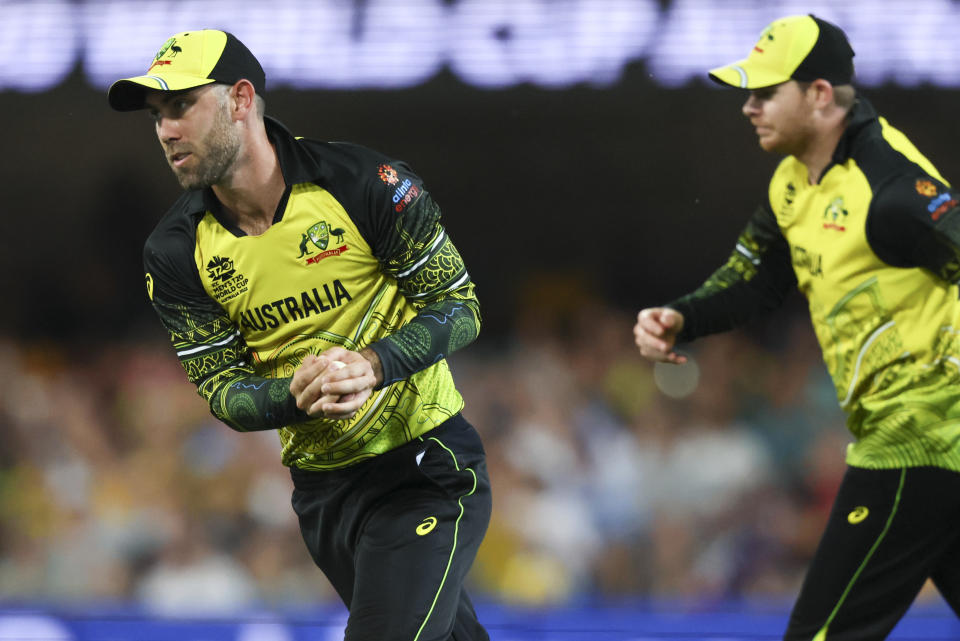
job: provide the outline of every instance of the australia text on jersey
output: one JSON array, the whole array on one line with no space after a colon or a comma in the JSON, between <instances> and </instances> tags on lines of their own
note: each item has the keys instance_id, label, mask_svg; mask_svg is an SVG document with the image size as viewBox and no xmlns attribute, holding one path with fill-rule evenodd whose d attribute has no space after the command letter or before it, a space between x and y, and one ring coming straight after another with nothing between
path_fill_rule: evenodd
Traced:
<instances>
[{"instance_id":1,"label":"australia text on jersey","mask_svg":"<svg viewBox=\"0 0 960 641\"><path fill-rule=\"evenodd\" d=\"M240 313L240 326L249 331L261 331L308 317L312 314L320 314L341 306L352 298L347 289L338 278L329 283L324 283L321 288L314 288L310 291L302 291L298 295L281 298L266 304L256 306Z\"/></svg>"}]
</instances>

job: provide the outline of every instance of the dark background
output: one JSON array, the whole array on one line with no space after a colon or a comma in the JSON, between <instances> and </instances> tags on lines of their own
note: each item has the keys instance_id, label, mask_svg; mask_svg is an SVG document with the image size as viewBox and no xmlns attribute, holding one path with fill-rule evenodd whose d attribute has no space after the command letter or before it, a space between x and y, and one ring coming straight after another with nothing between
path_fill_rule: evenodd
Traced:
<instances>
[{"instance_id":1,"label":"dark background","mask_svg":"<svg viewBox=\"0 0 960 641\"><path fill-rule=\"evenodd\" d=\"M633 66L615 88L548 90L525 86L495 91L474 89L445 74L415 89L394 91L267 91L267 112L283 121L295 134L319 139L355 141L406 161L423 177L444 211L445 224L468 264L484 308L484 340L496 340L512 332L522 300L574 307L596 297L628 311L669 299L695 286L727 256L742 225L764 193L777 158L762 152L740 108L745 93L698 84L667 90L650 83L641 64ZM146 301L140 255L144 239L179 192L145 114L111 112L101 91L91 89L77 72L55 90L38 94L0 93L0 122L4 122L2 177L4 216L1 332L20 339L53 338L71 343L161 332ZM960 104L960 92L930 89L875 88L865 92L881 113L908 135L948 179L960 176L952 126Z\"/></svg>"}]
</instances>

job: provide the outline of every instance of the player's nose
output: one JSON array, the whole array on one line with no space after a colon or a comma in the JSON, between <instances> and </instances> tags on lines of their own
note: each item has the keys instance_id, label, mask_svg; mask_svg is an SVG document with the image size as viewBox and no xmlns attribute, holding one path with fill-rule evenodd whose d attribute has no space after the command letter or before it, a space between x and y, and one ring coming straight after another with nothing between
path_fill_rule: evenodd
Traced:
<instances>
[{"instance_id":1,"label":"player's nose","mask_svg":"<svg viewBox=\"0 0 960 641\"><path fill-rule=\"evenodd\" d=\"M156 123L157 135L161 142L166 143L179 139L179 129L176 124L172 119L159 116Z\"/></svg>"}]
</instances>

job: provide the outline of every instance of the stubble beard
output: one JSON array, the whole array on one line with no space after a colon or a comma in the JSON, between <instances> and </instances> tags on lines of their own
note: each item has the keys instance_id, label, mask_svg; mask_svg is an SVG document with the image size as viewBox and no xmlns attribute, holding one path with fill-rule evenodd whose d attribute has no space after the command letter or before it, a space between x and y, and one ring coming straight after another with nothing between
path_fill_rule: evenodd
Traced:
<instances>
[{"instance_id":1,"label":"stubble beard","mask_svg":"<svg viewBox=\"0 0 960 641\"><path fill-rule=\"evenodd\" d=\"M776 130L776 137L765 150L780 155L786 156L791 155L799 157L803 155L809 147L816 134L816 129L809 120L809 114L798 112L793 119L794 124L788 127L781 124Z\"/></svg>"},{"instance_id":2,"label":"stubble beard","mask_svg":"<svg viewBox=\"0 0 960 641\"><path fill-rule=\"evenodd\" d=\"M193 150L195 166L191 168L172 168L182 188L187 190L204 189L223 182L228 176L239 154L241 143L239 136L231 129L232 122L224 109L219 114L213 126L197 149Z\"/></svg>"}]
</instances>

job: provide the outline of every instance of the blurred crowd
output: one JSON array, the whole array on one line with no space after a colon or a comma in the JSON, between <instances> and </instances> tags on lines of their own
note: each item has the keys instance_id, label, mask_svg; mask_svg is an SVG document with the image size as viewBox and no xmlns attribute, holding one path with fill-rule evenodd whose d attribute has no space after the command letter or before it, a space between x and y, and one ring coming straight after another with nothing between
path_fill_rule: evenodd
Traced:
<instances>
[{"instance_id":1,"label":"blurred crowd","mask_svg":"<svg viewBox=\"0 0 960 641\"><path fill-rule=\"evenodd\" d=\"M692 357L686 366L653 366L640 358L632 342L633 314L572 293L541 287L518 315L517 325L503 340L480 341L449 359L466 404L465 415L484 436L494 494L493 520L469 580L476 597L531 605L567 603L587 596L681 598L789 597L796 592L840 479L848 436L808 321L802 315L781 317L772 342L739 331L708 338L685 347ZM274 432L238 434L213 419L158 330L150 338L77 350L53 343L24 344L0 337L0 434L0 593L7 602L136 602L162 613L223 612L249 607L296 608L336 600L334 592L305 551L290 504L290 474L279 462L279 440Z\"/></svg>"}]
</instances>

